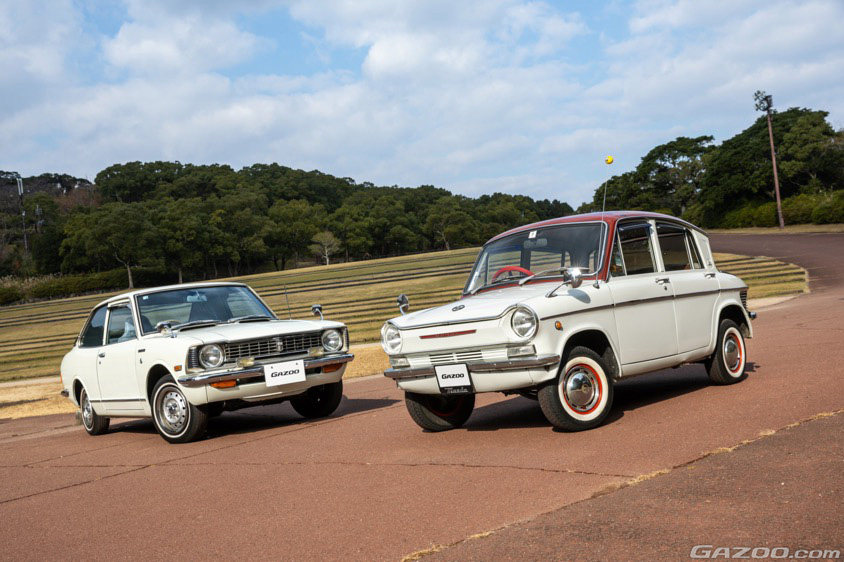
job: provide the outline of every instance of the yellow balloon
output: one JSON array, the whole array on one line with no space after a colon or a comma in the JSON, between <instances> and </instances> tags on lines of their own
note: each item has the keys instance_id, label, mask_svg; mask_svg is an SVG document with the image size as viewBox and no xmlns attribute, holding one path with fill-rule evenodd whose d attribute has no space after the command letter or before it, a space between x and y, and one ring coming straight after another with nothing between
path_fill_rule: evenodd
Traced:
<instances>
[{"instance_id":1,"label":"yellow balloon","mask_svg":"<svg viewBox=\"0 0 844 562\"><path fill-rule=\"evenodd\" d=\"M608 164L608 165L613 163L614 159L611 155L608 155L605 159L605 163Z\"/></svg>"}]
</instances>

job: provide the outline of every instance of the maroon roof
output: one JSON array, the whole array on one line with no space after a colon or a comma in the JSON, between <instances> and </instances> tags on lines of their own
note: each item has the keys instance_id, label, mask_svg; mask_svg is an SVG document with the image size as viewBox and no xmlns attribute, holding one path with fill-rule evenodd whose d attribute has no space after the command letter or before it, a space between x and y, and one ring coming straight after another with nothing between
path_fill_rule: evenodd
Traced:
<instances>
[{"instance_id":1,"label":"maroon roof","mask_svg":"<svg viewBox=\"0 0 844 562\"><path fill-rule=\"evenodd\" d=\"M603 219L608 225L610 232L614 231L614 226L617 221L624 218L631 218L664 219L677 222L700 231L701 229L679 218L664 214L651 212L630 210L622 210L620 211L607 211L603 213L597 212L574 215L542 221L514 228L498 235L492 238L486 242L487 244L503 237L521 232L554 225L577 222L600 222L603 215Z\"/></svg>"}]
</instances>

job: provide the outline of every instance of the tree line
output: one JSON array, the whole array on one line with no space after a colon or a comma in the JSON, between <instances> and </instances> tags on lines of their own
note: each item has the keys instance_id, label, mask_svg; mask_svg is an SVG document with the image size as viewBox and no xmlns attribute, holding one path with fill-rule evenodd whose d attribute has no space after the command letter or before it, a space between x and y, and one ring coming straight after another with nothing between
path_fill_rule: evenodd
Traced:
<instances>
[{"instance_id":1,"label":"tree line","mask_svg":"<svg viewBox=\"0 0 844 562\"><path fill-rule=\"evenodd\" d=\"M24 196L31 257L25 256L13 234L21 219L8 205L2 212L9 241L3 266L7 274L32 272L40 274L97 272L120 267L126 270L128 283L133 285L132 270L139 266L162 268L173 273L174 280L201 279L286 268L303 262L363 259L479 244L501 231L526 223L573 213L572 207L557 200L535 200L527 196L496 193L471 199L430 185L415 188L381 187L319 172L297 170L276 164L258 164L237 170L225 165L195 165L176 162L131 162L112 165L98 173L92 185L44 190Z\"/></svg>"}]
</instances>

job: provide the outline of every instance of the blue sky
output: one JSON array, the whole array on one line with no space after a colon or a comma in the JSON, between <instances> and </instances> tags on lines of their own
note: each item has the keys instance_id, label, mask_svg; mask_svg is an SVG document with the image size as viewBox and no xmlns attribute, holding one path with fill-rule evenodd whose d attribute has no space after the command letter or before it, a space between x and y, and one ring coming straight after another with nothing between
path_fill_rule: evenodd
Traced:
<instances>
[{"instance_id":1,"label":"blue sky","mask_svg":"<svg viewBox=\"0 0 844 562\"><path fill-rule=\"evenodd\" d=\"M0 169L22 173L64 172L93 179L98 171L117 162L162 160L242 166L269 162L387 185L414 186L432 184L471 196L498 191L565 200L577 206L610 174L631 170L651 147L681 136L713 135L718 142L746 128L756 117L751 94L759 88L770 92L778 109L796 106L828 110L833 127L844 127L844 3L839 0L718 0L558 1L514 0L241 0L127 0L0 0L0 64L5 78L0 84ZM608 153L617 159L610 169L602 161Z\"/></svg>"}]
</instances>

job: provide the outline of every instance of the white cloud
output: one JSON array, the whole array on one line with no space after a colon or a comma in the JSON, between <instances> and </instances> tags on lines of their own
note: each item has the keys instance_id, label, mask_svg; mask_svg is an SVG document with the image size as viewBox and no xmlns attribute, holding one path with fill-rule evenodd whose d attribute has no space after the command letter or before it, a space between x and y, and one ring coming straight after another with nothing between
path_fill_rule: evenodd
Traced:
<instances>
[{"instance_id":1,"label":"white cloud","mask_svg":"<svg viewBox=\"0 0 844 562\"><path fill-rule=\"evenodd\" d=\"M643 1L613 11L628 14L626 32L612 35L600 27L601 19L565 12L546 2L512 0L466 1L290 0L289 9L327 62L338 52L362 52L361 67L343 71L322 68L308 75L228 72L271 50L275 38L246 27L237 15L270 13L280 5L269 0L247 2L129 0L128 17L110 38L88 32L77 3L0 3L0 62L22 80L16 89L0 83L4 104L0 111L0 168L32 173L59 171L90 176L114 162L161 159L240 166L270 161L386 185L434 184L473 195L499 190L567 200L574 205L589 198L610 171L602 162L608 152L617 157L611 172L631 170L651 147L679 136L714 134L720 140L748 126L756 116L751 95L757 89L768 89L778 107L800 106L832 110L832 121L844 119L844 38L836 26L844 17L844 6L836 0L784 1L773 3ZM109 80L87 74L77 61L83 56ZM598 50L583 53L584 43Z\"/></svg>"}]
</instances>

